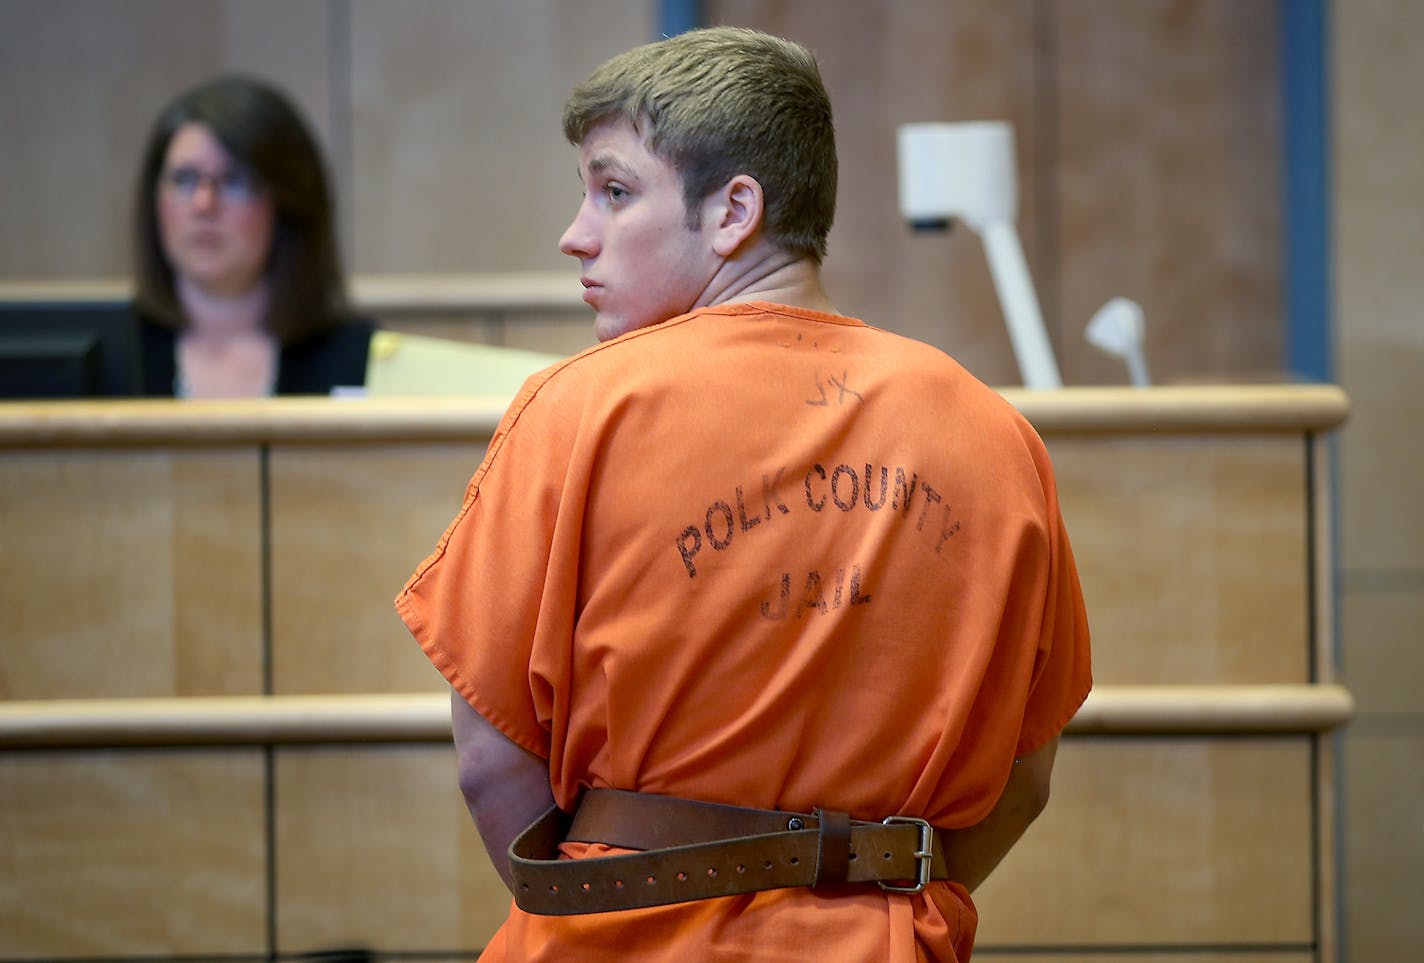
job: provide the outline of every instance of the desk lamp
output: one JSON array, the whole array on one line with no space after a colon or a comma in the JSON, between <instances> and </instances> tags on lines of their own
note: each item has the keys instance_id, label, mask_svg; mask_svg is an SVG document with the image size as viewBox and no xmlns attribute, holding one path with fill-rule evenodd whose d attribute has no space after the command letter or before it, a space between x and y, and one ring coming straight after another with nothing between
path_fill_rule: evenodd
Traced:
<instances>
[{"instance_id":1,"label":"desk lamp","mask_svg":"<svg viewBox=\"0 0 1424 963\"><path fill-rule=\"evenodd\" d=\"M1060 388L1062 383L1016 228L1017 194L1012 127L1004 122L974 122L970 123L919 123L902 125L898 130L899 198L901 213L915 230L945 230L955 221L965 224L981 238L1024 386L1039 389Z\"/></svg>"}]
</instances>

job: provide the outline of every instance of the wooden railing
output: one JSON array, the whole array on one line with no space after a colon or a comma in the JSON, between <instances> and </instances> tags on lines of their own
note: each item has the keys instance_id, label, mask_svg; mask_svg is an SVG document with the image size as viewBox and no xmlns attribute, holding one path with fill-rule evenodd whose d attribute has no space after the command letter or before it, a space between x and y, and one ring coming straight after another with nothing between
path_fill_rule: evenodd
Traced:
<instances>
[{"instance_id":1,"label":"wooden railing","mask_svg":"<svg viewBox=\"0 0 1424 963\"><path fill-rule=\"evenodd\" d=\"M256 744L398 742L445 742L451 739L449 698L441 693L54 700L0 702L0 748L89 748ZM1314 733L1328 731L1350 720L1354 703L1347 689L1336 685L1221 685L1217 686L1108 686L1095 689L1065 731L1071 734L1209 734Z\"/></svg>"}]
</instances>

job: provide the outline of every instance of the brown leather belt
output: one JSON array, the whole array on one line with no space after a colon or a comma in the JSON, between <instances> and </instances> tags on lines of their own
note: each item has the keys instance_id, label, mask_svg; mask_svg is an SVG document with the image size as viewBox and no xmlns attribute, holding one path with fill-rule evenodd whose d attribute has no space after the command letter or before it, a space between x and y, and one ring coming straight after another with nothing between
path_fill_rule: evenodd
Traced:
<instances>
[{"instance_id":1,"label":"brown leather belt","mask_svg":"<svg viewBox=\"0 0 1424 963\"><path fill-rule=\"evenodd\" d=\"M639 908L785 887L874 882L890 892L917 893L932 879L948 878L942 846L932 827L922 819L892 816L879 823L852 819L846 814L818 809L809 814L753 809L616 790L589 790L584 794L573 818L554 806L517 837L508 849L517 905L527 912L543 915L573 915ZM602 843L639 852L605 857L559 859L558 845L565 841Z\"/></svg>"}]
</instances>

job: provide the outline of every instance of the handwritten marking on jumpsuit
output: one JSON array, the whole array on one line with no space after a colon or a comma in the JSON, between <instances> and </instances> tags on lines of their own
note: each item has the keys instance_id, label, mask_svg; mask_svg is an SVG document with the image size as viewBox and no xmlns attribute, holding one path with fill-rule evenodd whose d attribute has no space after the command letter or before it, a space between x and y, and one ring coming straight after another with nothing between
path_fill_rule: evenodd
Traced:
<instances>
[{"instance_id":1,"label":"handwritten marking on jumpsuit","mask_svg":"<svg viewBox=\"0 0 1424 963\"><path fill-rule=\"evenodd\" d=\"M850 387L848 372L843 370L839 376L832 374L823 378L818 375L814 385L818 395L815 399L806 399L806 404L813 406L828 407L833 403L837 406L844 406L850 398L863 402L865 398L861 394ZM827 390L828 387L835 389L834 403Z\"/></svg>"}]
</instances>

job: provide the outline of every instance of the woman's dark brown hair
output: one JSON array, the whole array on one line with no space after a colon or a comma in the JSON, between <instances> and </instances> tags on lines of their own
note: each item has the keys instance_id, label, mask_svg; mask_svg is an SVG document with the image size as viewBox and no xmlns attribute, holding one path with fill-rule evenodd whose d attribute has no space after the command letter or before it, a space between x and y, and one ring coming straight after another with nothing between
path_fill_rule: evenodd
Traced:
<instances>
[{"instance_id":1,"label":"woman's dark brown hair","mask_svg":"<svg viewBox=\"0 0 1424 963\"><path fill-rule=\"evenodd\" d=\"M273 200L276 216L267 272L270 289L267 328L286 346L343 322L349 314L335 233L332 200L321 151L297 109L275 88L247 76L220 76L182 93L159 114L149 137L140 168L135 219L137 238L136 301L140 310L167 326L180 330L186 323L175 295L173 269L163 251L156 215L157 186L171 140L182 125L195 122L209 128L237 164L243 165Z\"/></svg>"}]
</instances>

